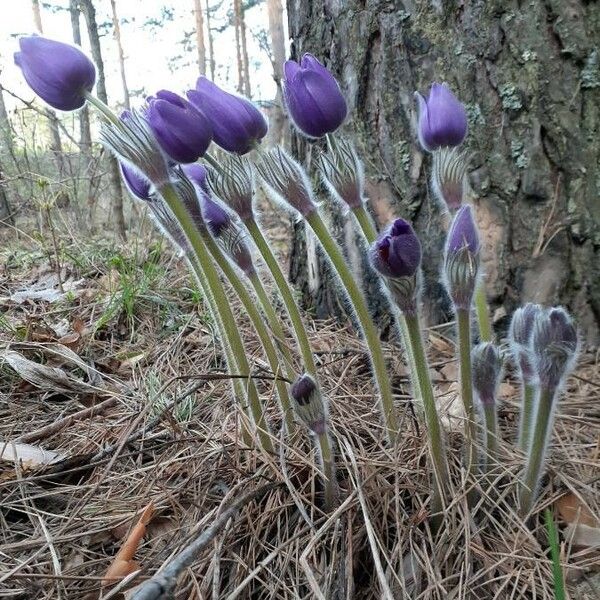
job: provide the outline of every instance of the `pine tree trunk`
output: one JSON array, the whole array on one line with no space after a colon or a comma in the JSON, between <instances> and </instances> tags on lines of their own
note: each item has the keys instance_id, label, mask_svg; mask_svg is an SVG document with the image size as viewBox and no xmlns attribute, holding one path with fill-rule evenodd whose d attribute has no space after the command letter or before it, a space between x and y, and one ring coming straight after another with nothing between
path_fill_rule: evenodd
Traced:
<instances>
[{"instance_id":1,"label":"pine tree trunk","mask_svg":"<svg viewBox=\"0 0 600 600\"><path fill-rule=\"evenodd\" d=\"M337 74L351 109L345 133L354 137L366 164L371 209L382 226L397 215L412 219L424 244L426 285L423 294L429 301L434 321L443 318L446 307L438 282L440 252L443 244L440 209L433 201L429 181L431 158L418 147L414 90L426 93L432 81L446 81L466 104L471 126L467 146L472 155L470 181L484 245L487 294L500 327L518 304L527 301L568 304L588 342L598 341L600 309L600 213L598 169L600 158L600 73L597 42L600 37L600 3L580 0L486 1L413 2L288 0L289 29L295 58L312 51ZM303 235L295 235L291 273L306 292L308 279ZM321 288L316 312L326 315L336 308ZM307 145L304 141L296 147L303 158ZM319 261L318 273L326 273Z\"/></svg>"},{"instance_id":2,"label":"pine tree trunk","mask_svg":"<svg viewBox=\"0 0 600 600\"><path fill-rule=\"evenodd\" d=\"M125 60L121 34L120 24L116 6L116 0L111 0L111 8L114 33L114 37L117 44L118 52L119 66L122 86L123 94L123 102L125 109L130 110L131 108L128 85L127 82L125 66Z\"/></svg>"},{"instance_id":3,"label":"pine tree trunk","mask_svg":"<svg viewBox=\"0 0 600 600\"><path fill-rule=\"evenodd\" d=\"M244 69L241 36L241 0L233 0L233 9L234 13L233 15L235 34L236 54L236 58L238 77L238 82L237 89L238 93L243 94L244 92Z\"/></svg>"},{"instance_id":4,"label":"pine tree trunk","mask_svg":"<svg viewBox=\"0 0 600 600\"><path fill-rule=\"evenodd\" d=\"M204 37L204 21L201 0L194 0L194 11L196 26L196 41L198 56L198 62L199 72L201 76L206 75L206 53Z\"/></svg>"},{"instance_id":5,"label":"pine tree trunk","mask_svg":"<svg viewBox=\"0 0 600 600\"><path fill-rule=\"evenodd\" d=\"M80 0L80 4L85 18L89 37L92 55L97 68L97 73L96 92L99 99L108 104L104 70L104 66L95 13L95 9L91 0ZM112 201L113 217L115 221L118 234L122 240L126 240L126 230L123 206L123 195L119 168L117 160L111 156L109 158L109 172L112 191Z\"/></svg>"},{"instance_id":6,"label":"pine tree trunk","mask_svg":"<svg viewBox=\"0 0 600 600\"><path fill-rule=\"evenodd\" d=\"M206 0L206 11L207 33L208 42L209 50L209 63L211 80L214 80L215 76L215 66L214 47L214 43L212 31L211 26L211 9L209 5L209 0Z\"/></svg>"},{"instance_id":7,"label":"pine tree trunk","mask_svg":"<svg viewBox=\"0 0 600 600\"><path fill-rule=\"evenodd\" d=\"M246 35L245 12L242 0L237 0L239 7L239 17L240 39L242 53L244 93L247 97L251 97L251 88L249 70L249 61Z\"/></svg>"},{"instance_id":8,"label":"pine tree trunk","mask_svg":"<svg viewBox=\"0 0 600 600\"><path fill-rule=\"evenodd\" d=\"M282 95L283 65L285 61L285 46L283 16L283 9L281 0L267 0L267 8L269 24L269 31L271 43L271 55L273 63L273 76L277 86L277 92L275 102L270 121L270 131L269 133L272 144L277 144L281 142L283 136L284 126L284 117Z\"/></svg>"}]
</instances>

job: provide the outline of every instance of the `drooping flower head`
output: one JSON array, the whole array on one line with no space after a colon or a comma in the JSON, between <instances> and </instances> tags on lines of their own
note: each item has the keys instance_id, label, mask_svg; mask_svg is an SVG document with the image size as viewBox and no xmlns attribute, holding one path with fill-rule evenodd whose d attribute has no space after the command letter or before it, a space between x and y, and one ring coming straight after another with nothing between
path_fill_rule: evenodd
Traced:
<instances>
[{"instance_id":1,"label":"drooping flower head","mask_svg":"<svg viewBox=\"0 0 600 600\"><path fill-rule=\"evenodd\" d=\"M445 84L433 83L430 90L429 96L425 98L417 92L415 94L419 107L418 133L420 142L425 150L432 151L444 147L454 147L460 145L466 137L468 126L465 108L452 92Z\"/></svg>"},{"instance_id":2,"label":"drooping flower head","mask_svg":"<svg viewBox=\"0 0 600 600\"><path fill-rule=\"evenodd\" d=\"M559 307L555 307L541 312L536 315L531 336L531 348L535 370L541 385L550 389L557 388L573 368L577 351L578 341L577 332L570 316L565 310Z\"/></svg>"},{"instance_id":3,"label":"drooping flower head","mask_svg":"<svg viewBox=\"0 0 600 600\"><path fill-rule=\"evenodd\" d=\"M456 308L466 310L470 309L479 270L480 246L479 237L471 206L466 205L457 211L447 236L444 263L446 279L446 286Z\"/></svg>"},{"instance_id":4,"label":"drooping flower head","mask_svg":"<svg viewBox=\"0 0 600 600\"><path fill-rule=\"evenodd\" d=\"M501 379L503 362L498 348L495 344L488 342L483 342L474 347L471 354L472 366L473 386L479 400L483 406L491 406L495 405L497 389Z\"/></svg>"},{"instance_id":5,"label":"drooping flower head","mask_svg":"<svg viewBox=\"0 0 600 600\"><path fill-rule=\"evenodd\" d=\"M290 389L290 393L293 403L294 410L302 422L314 433L318 435L325 434L327 426L327 410L317 384L313 378L307 374L302 374L293 384Z\"/></svg>"},{"instance_id":6,"label":"drooping flower head","mask_svg":"<svg viewBox=\"0 0 600 600\"><path fill-rule=\"evenodd\" d=\"M371 246L370 255L372 265L378 272L386 277L396 278L401 277L411 277L416 273L421 263L421 244L412 227L408 222L402 219L396 219L378 238Z\"/></svg>"},{"instance_id":7,"label":"drooping flower head","mask_svg":"<svg viewBox=\"0 0 600 600\"><path fill-rule=\"evenodd\" d=\"M85 103L85 93L91 91L95 83L96 71L93 62L77 47L36 35L19 38L20 52L14 53L14 62L21 69L28 84L35 93L47 103L54 108L65 111L71 111L81 108Z\"/></svg>"},{"instance_id":8,"label":"drooping flower head","mask_svg":"<svg viewBox=\"0 0 600 600\"><path fill-rule=\"evenodd\" d=\"M181 168L189 180L198 188L208 194L210 192L207 179L208 177L208 172L205 166L198 163L183 164Z\"/></svg>"},{"instance_id":9,"label":"drooping flower head","mask_svg":"<svg viewBox=\"0 0 600 600\"><path fill-rule=\"evenodd\" d=\"M188 101L174 93L166 90L161 90L153 97L148 98L146 117L163 151L174 161L180 163L193 163L206 152L212 139L212 128L211 123L205 115Z\"/></svg>"},{"instance_id":10,"label":"drooping flower head","mask_svg":"<svg viewBox=\"0 0 600 600\"><path fill-rule=\"evenodd\" d=\"M258 145L267 132L268 126L266 119L258 108L248 99L224 91L211 81L201 76L197 82L195 89L187 92L187 96L190 102L210 118L212 124L213 138L216 144L225 150L237 154L245 154Z\"/></svg>"},{"instance_id":11,"label":"drooping flower head","mask_svg":"<svg viewBox=\"0 0 600 600\"><path fill-rule=\"evenodd\" d=\"M338 129L346 118L347 112L347 105L338 83L329 70L324 67L312 54L304 54L299 64L291 59L284 64L284 97L290 116L297 128L310 137L319 138Z\"/></svg>"},{"instance_id":12,"label":"drooping flower head","mask_svg":"<svg viewBox=\"0 0 600 600\"><path fill-rule=\"evenodd\" d=\"M537 317L543 310L541 306L537 304L528 303L514 311L509 330L509 339L514 359L518 366L525 383L532 383L535 377L534 367L532 363L531 346L531 339L534 322Z\"/></svg>"}]
</instances>

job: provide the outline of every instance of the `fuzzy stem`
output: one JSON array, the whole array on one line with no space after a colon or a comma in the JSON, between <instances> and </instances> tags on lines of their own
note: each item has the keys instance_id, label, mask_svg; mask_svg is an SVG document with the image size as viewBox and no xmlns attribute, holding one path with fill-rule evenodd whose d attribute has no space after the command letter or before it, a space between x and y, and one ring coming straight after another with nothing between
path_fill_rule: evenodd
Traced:
<instances>
[{"instance_id":1,"label":"fuzzy stem","mask_svg":"<svg viewBox=\"0 0 600 600\"><path fill-rule=\"evenodd\" d=\"M351 209L357 221L364 236L369 244L371 244L377 239L377 232L371 216L367 212L364 203L359 206Z\"/></svg>"},{"instance_id":2,"label":"fuzzy stem","mask_svg":"<svg viewBox=\"0 0 600 600\"><path fill-rule=\"evenodd\" d=\"M523 397L521 417L518 442L518 446L521 451L525 452L528 446L531 435L531 430L534 413L535 401L535 388L533 384L524 380L523 381Z\"/></svg>"},{"instance_id":3,"label":"fuzzy stem","mask_svg":"<svg viewBox=\"0 0 600 600\"><path fill-rule=\"evenodd\" d=\"M485 471L489 471L496 459L498 434L496 408L492 398L492 402L488 402L483 405L483 412L485 423L485 442L486 446Z\"/></svg>"},{"instance_id":4,"label":"fuzzy stem","mask_svg":"<svg viewBox=\"0 0 600 600\"><path fill-rule=\"evenodd\" d=\"M302 319L301 314L289 284L279 265L277 260L272 251L258 224L255 219L251 219L244 222L254 242L262 256L273 277L278 287L292 324L300 350L305 369L311 376L316 377L316 367L312 351L306 330Z\"/></svg>"},{"instance_id":5,"label":"fuzzy stem","mask_svg":"<svg viewBox=\"0 0 600 600\"><path fill-rule=\"evenodd\" d=\"M482 277L477 285L474 296L474 302L478 323L480 340L483 342L491 342L493 339L493 330L491 324L487 302L485 288L484 278Z\"/></svg>"},{"instance_id":6,"label":"fuzzy stem","mask_svg":"<svg viewBox=\"0 0 600 600\"><path fill-rule=\"evenodd\" d=\"M114 112L103 102L98 98L85 90L84 95L87 101L95 107L102 116L105 119L115 125L120 126L121 122Z\"/></svg>"},{"instance_id":7,"label":"fuzzy stem","mask_svg":"<svg viewBox=\"0 0 600 600\"><path fill-rule=\"evenodd\" d=\"M532 508L543 471L543 464L552 425L552 417L556 390L552 388L540 388L535 419L531 440L528 446L528 460L524 472L519 491L519 504L521 515L526 516Z\"/></svg>"},{"instance_id":8,"label":"fuzzy stem","mask_svg":"<svg viewBox=\"0 0 600 600\"><path fill-rule=\"evenodd\" d=\"M415 369L423 402L425 418L428 430L428 439L433 466L434 486L433 491L434 505L443 510L450 479L439 418L435 403L435 399L421 333L418 314L406 315L405 320L410 344L414 359ZM432 512L439 512L437 509Z\"/></svg>"},{"instance_id":9,"label":"fuzzy stem","mask_svg":"<svg viewBox=\"0 0 600 600\"><path fill-rule=\"evenodd\" d=\"M173 185L165 182L158 190L180 224L193 249L199 264L201 264L205 274L207 282L216 304L221 310L223 325L231 342L231 346L242 375L248 375L248 394L250 407L262 447L269 452L274 451L263 409L254 383L250 377L250 368L246 356L242 340L240 335L226 294L207 247Z\"/></svg>"},{"instance_id":10,"label":"fuzzy stem","mask_svg":"<svg viewBox=\"0 0 600 600\"><path fill-rule=\"evenodd\" d=\"M200 237L215 261L238 296L250 318L262 344L269 363L275 377L275 384L288 431L291 435L295 429L291 403L286 383L281 378L281 370L276 349L271 339L271 335L260 314L251 295L216 242L207 231Z\"/></svg>"},{"instance_id":11,"label":"fuzzy stem","mask_svg":"<svg viewBox=\"0 0 600 600\"><path fill-rule=\"evenodd\" d=\"M339 498L334 456L329 434L325 432L317 436L318 445L323 467L324 475L325 511L330 511L335 508L338 503Z\"/></svg>"},{"instance_id":12,"label":"fuzzy stem","mask_svg":"<svg viewBox=\"0 0 600 600\"><path fill-rule=\"evenodd\" d=\"M467 467L470 473L474 473L475 465L475 442L477 438L477 430L473 412L473 399L472 376L471 353L471 335L470 312L464 309L457 309L456 313L458 332L459 356L459 361L461 396L466 414L465 431L465 436L467 444Z\"/></svg>"},{"instance_id":13,"label":"fuzzy stem","mask_svg":"<svg viewBox=\"0 0 600 600\"><path fill-rule=\"evenodd\" d=\"M342 252L330 233L318 212L315 211L306 216L306 220L319 240L325 252L328 256L344 287L352 304L361 327L368 347L374 373L379 389L384 421L386 427L388 439L395 444L397 438L398 428L394 408L392 391L383 353L377 330L371 318L365 299L344 259Z\"/></svg>"}]
</instances>

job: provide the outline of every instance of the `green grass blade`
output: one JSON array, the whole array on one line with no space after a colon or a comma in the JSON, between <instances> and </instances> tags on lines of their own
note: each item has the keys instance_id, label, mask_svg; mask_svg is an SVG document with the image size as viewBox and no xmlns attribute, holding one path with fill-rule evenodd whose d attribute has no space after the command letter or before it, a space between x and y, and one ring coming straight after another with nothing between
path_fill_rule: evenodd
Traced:
<instances>
[{"instance_id":1,"label":"green grass blade","mask_svg":"<svg viewBox=\"0 0 600 600\"><path fill-rule=\"evenodd\" d=\"M566 599L564 582L562 570L560 564L560 552L558 535L552 512L550 509L545 509L545 519L548 535L552 561L553 581L554 584L555 600L564 600Z\"/></svg>"}]
</instances>

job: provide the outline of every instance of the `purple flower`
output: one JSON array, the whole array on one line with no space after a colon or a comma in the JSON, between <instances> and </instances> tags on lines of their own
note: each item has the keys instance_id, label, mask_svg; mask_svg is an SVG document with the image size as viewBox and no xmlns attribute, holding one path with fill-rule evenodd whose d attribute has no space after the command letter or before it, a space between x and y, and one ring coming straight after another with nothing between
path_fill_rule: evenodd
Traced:
<instances>
[{"instance_id":1,"label":"purple flower","mask_svg":"<svg viewBox=\"0 0 600 600\"><path fill-rule=\"evenodd\" d=\"M185 99L167 90L161 90L153 97L149 97L146 118L162 149L173 160L180 163L192 163L205 153L212 139L212 130L211 123L204 114Z\"/></svg>"},{"instance_id":2,"label":"purple flower","mask_svg":"<svg viewBox=\"0 0 600 600\"><path fill-rule=\"evenodd\" d=\"M372 245L370 251L370 257L372 265L378 272L386 277L397 278L414 276L421 264L421 245L411 225L403 219L397 219L391 226L384 231Z\"/></svg>"},{"instance_id":3,"label":"purple flower","mask_svg":"<svg viewBox=\"0 0 600 600\"><path fill-rule=\"evenodd\" d=\"M318 435L325 434L327 427L327 410L315 380L309 374L302 374L293 384L290 389L290 394L292 399L295 412L305 425L314 433Z\"/></svg>"},{"instance_id":4,"label":"purple flower","mask_svg":"<svg viewBox=\"0 0 600 600\"><path fill-rule=\"evenodd\" d=\"M415 94L419 107L418 133L420 142L425 150L432 151L444 147L451 147L461 145L466 135L468 126L465 108L445 84L433 83L427 100L419 93Z\"/></svg>"},{"instance_id":5,"label":"purple flower","mask_svg":"<svg viewBox=\"0 0 600 600\"><path fill-rule=\"evenodd\" d=\"M195 106L206 114L211 116L214 142L227 151L237 154L245 154L254 148L267 133L268 125L265 118L252 102L245 98L226 92L204 77L200 77L197 82L196 89L187 92L187 97Z\"/></svg>"},{"instance_id":6,"label":"purple flower","mask_svg":"<svg viewBox=\"0 0 600 600\"><path fill-rule=\"evenodd\" d=\"M347 112L347 105L338 83L329 70L324 67L312 54L304 54L299 65L296 61L287 61L284 66L284 97L290 116L297 128L310 137L319 138L338 129L346 118Z\"/></svg>"},{"instance_id":7,"label":"purple flower","mask_svg":"<svg viewBox=\"0 0 600 600\"><path fill-rule=\"evenodd\" d=\"M208 173L207 169L203 165L196 163L191 163L189 164L184 164L181 168L187 177L194 185L207 194L211 193L210 192L207 180Z\"/></svg>"},{"instance_id":8,"label":"purple flower","mask_svg":"<svg viewBox=\"0 0 600 600\"><path fill-rule=\"evenodd\" d=\"M120 169L122 177L127 187L131 194L141 200L145 201L150 200L150 189L151 185L149 181L136 170L124 163L120 163Z\"/></svg>"},{"instance_id":9,"label":"purple flower","mask_svg":"<svg viewBox=\"0 0 600 600\"><path fill-rule=\"evenodd\" d=\"M457 211L447 236L446 247L446 251L448 255L456 254L464 248L468 249L472 254L477 254L480 246L478 232L473 216L473 212L471 206L465 205Z\"/></svg>"},{"instance_id":10,"label":"purple flower","mask_svg":"<svg viewBox=\"0 0 600 600\"><path fill-rule=\"evenodd\" d=\"M231 218L227 211L218 203L213 200L206 194L201 194L200 197L201 202L202 214L213 236L217 238L231 225Z\"/></svg>"},{"instance_id":11,"label":"purple flower","mask_svg":"<svg viewBox=\"0 0 600 600\"><path fill-rule=\"evenodd\" d=\"M483 406L492 406L495 404L496 394L502 373L503 362L498 348L493 344L489 342L485 342L479 344L473 348L471 356L472 362L472 368L473 386Z\"/></svg>"},{"instance_id":12,"label":"purple flower","mask_svg":"<svg viewBox=\"0 0 600 600\"><path fill-rule=\"evenodd\" d=\"M534 322L537 317L543 310L541 306L537 304L528 303L515 311L512 318L509 331L509 338L514 358L520 369L522 377L526 383L531 383L534 377L534 373L530 351L530 344Z\"/></svg>"},{"instance_id":13,"label":"purple flower","mask_svg":"<svg viewBox=\"0 0 600 600\"><path fill-rule=\"evenodd\" d=\"M21 69L28 84L36 94L51 106L59 110L70 111L81 108L85 103L85 93L91 91L95 83L96 73L94 63L77 47L40 36L35 35L21 38L19 44L21 51L14 54L14 62Z\"/></svg>"}]
</instances>

